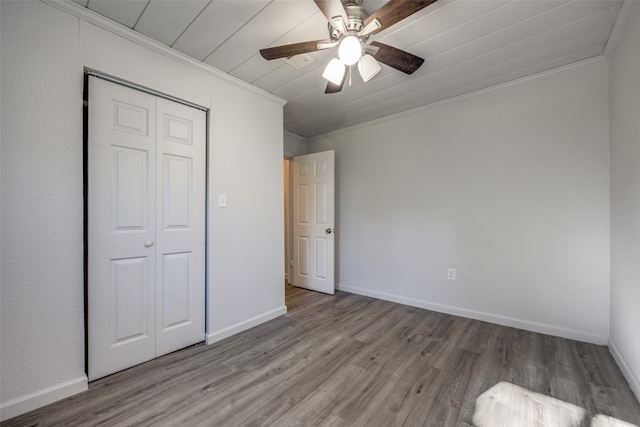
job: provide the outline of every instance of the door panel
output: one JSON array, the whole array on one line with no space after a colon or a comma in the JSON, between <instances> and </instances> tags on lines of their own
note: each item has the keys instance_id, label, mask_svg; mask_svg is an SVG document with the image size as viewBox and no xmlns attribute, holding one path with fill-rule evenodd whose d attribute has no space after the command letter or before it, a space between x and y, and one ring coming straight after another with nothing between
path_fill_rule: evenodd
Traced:
<instances>
[{"instance_id":1,"label":"door panel","mask_svg":"<svg viewBox=\"0 0 640 427\"><path fill-rule=\"evenodd\" d=\"M322 280L328 280L327 262L328 244L328 239L325 237L316 237L315 240L316 248L315 246L316 260L315 264L316 268L316 278Z\"/></svg>"},{"instance_id":2,"label":"door panel","mask_svg":"<svg viewBox=\"0 0 640 427\"><path fill-rule=\"evenodd\" d=\"M112 217L112 230L117 231L148 230L147 217L147 210L149 206L148 193L148 151L128 148L119 146L112 146L112 157L113 161L111 176L113 180L111 197Z\"/></svg>"},{"instance_id":3,"label":"door panel","mask_svg":"<svg viewBox=\"0 0 640 427\"><path fill-rule=\"evenodd\" d=\"M293 214L294 252L294 285L309 289L331 294L335 293L334 262L335 230L334 221L334 151L328 151L293 158L293 201L294 210Z\"/></svg>"},{"instance_id":4,"label":"door panel","mask_svg":"<svg viewBox=\"0 0 640 427\"><path fill-rule=\"evenodd\" d=\"M315 216L316 224L321 225L327 225L327 205L326 207L327 199L327 184L325 181L320 183L315 183L315 198L316 196L315 205Z\"/></svg>"},{"instance_id":5,"label":"door panel","mask_svg":"<svg viewBox=\"0 0 640 427\"><path fill-rule=\"evenodd\" d=\"M147 106L127 103L121 100L112 99L113 111L113 128L120 131L142 136L148 136L149 130L149 119L150 111Z\"/></svg>"},{"instance_id":6,"label":"door panel","mask_svg":"<svg viewBox=\"0 0 640 427\"><path fill-rule=\"evenodd\" d=\"M165 140L189 145L193 145L193 128L194 124L192 120L188 118L175 116L165 112L163 115L163 136Z\"/></svg>"},{"instance_id":7,"label":"door panel","mask_svg":"<svg viewBox=\"0 0 640 427\"><path fill-rule=\"evenodd\" d=\"M309 219L309 184L299 182L295 189L297 193L297 201L296 205L298 210L297 220L298 224L303 225L309 225Z\"/></svg>"},{"instance_id":8,"label":"door panel","mask_svg":"<svg viewBox=\"0 0 640 427\"><path fill-rule=\"evenodd\" d=\"M155 311L148 301L155 301L155 248L147 247L146 242L155 240L155 192L149 187L155 178L155 115L155 97L91 77L89 96L88 198L88 315L89 381L154 358L155 354Z\"/></svg>"},{"instance_id":9,"label":"door panel","mask_svg":"<svg viewBox=\"0 0 640 427\"><path fill-rule=\"evenodd\" d=\"M296 275L300 275L302 279L307 279L309 276L310 254L309 241L309 236L297 235L297 257L294 258L294 264L297 266ZM300 286L302 286L303 280L299 280Z\"/></svg>"},{"instance_id":10,"label":"door panel","mask_svg":"<svg viewBox=\"0 0 640 427\"><path fill-rule=\"evenodd\" d=\"M135 339L147 337L149 333L147 320L147 307L149 283L148 264L146 257L142 257L111 261L111 295L110 304L112 308L112 326L111 335L113 339L113 344L123 344Z\"/></svg>"},{"instance_id":11,"label":"door panel","mask_svg":"<svg viewBox=\"0 0 640 427\"><path fill-rule=\"evenodd\" d=\"M193 172L192 163L192 159L188 158L173 156L165 154L164 159L164 208L165 212L164 217L164 229L184 229L189 227L191 219L189 210L191 205L190 198L193 192L192 185L192 176Z\"/></svg>"},{"instance_id":12,"label":"door panel","mask_svg":"<svg viewBox=\"0 0 640 427\"><path fill-rule=\"evenodd\" d=\"M168 254L163 257L163 297L164 314L162 324L163 330L183 325L191 321L189 294L189 287L184 285L190 282L189 275L191 269L191 265L190 253L180 253L178 254Z\"/></svg>"},{"instance_id":13,"label":"door panel","mask_svg":"<svg viewBox=\"0 0 640 427\"><path fill-rule=\"evenodd\" d=\"M157 192L158 206L163 208L157 210L157 223L162 225L157 229L157 257L163 261L156 266L156 273L162 283L157 292L157 357L204 340L205 306L204 302L205 288L205 220L206 138L206 112L159 98L157 102L158 119L157 124Z\"/></svg>"}]
</instances>

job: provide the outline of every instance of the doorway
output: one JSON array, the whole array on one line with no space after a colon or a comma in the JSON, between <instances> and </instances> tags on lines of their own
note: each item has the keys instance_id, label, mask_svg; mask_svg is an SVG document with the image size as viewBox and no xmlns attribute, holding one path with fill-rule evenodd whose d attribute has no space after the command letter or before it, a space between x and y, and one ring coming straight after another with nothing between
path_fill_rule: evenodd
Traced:
<instances>
[{"instance_id":1,"label":"doorway","mask_svg":"<svg viewBox=\"0 0 640 427\"><path fill-rule=\"evenodd\" d=\"M330 294L335 293L335 275L334 271L335 259L335 214L334 210L335 176L335 152L331 150L323 152L303 155L284 160L285 226L285 282L294 286Z\"/></svg>"}]
</instances>

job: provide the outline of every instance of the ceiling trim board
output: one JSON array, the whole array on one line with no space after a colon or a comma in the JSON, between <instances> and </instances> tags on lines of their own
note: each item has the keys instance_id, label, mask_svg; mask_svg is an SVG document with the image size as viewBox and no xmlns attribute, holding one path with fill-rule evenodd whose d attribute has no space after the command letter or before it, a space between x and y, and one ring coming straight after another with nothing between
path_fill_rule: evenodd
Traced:
<instances>
[{"instance_id":1,"label":"ceiling trim board","mask_svg":"<svg viewBox=\"0 0 640 427\"><path fill-rule=\"evenodd\" d=\"M603 55L605 58L610 59L613 54L631 16L635 2L634 0L624 0L621 6L604 50Z\"/></svg>"},{"instance_id":2,"label":"ceiling trim board","mask_svg":"<svg viewBox=\"0 0 640 427\"><path fill-rule=\"evenodd\" d=\"M80 19L158 53L164 56L223 80L253 92L284 106L288 101L282 98L221 71L209 65L194 59L180 52L166 46L144 35L106 18L69 0L39 0L43 3L56 8L79 18Z\"/></svg>"},{"instance_id":3,"label":"ceiling trim board","mask_svg":"<svg viewBox=\"0 0 640 427\"><path fill-rule=\"evenodd\" d=\"M307 138L308 142L313 142L318 139L341 134L365 127L415 114L421 112L440 107L444 105L495 91L514 85L529 81L547 77L557 73L561 73L584 67L602 61L607 60L602 54L598 56L558 67L531 75L498 84L472 92L467 93L404 111L380 118L350 126L322 134L315 135Z\"/></svg>"},{"instance_id":4,"label":"ceiling trim board","mask_svg":"<svg viewBox=\"0 0 640 427\"><path fill-rule=\"evenodd\" d=\"M576 45L579 49L572 48L567 50L573 53L581 53L586 50L579 47L587 39L589 47L595 44L589 38L602 39L603 30L599 30L571 39L567 39L564 43L550 46L540 50L522 50L529 53L519 56L511 54L505 56L513 58L508 61L503 61L498 64L490 59L500 51L507 49L512 50L518 48L519 43L512 44L495 51L484 54L474 58L476 74L459 74L454 70L464 64L458 63L451 67L447 67L421 77L420 80L430 81L425 86L425 92L430 93L436 86L460 86L460 83L470 78L475 81L489 70L489 75L497 75L492 70L499 68L508 63L522 63L516 68L510 67L516 74L527 68L543 66L548 63L556 60L556 64L544 68L552 70L568 63L574 62L574 60L564 62L565 56L551 55L547 53L556 50L565 50L564 45ZM340 114L345 114L351 111L355 111L361 114L368 108L374 108L387 99L393 99L384 93L397 89L398 83L365 97L360 97L344 103L335 109L322 113L315 109L306 109L300 113L325 118ZM578 60L587 59L601 54L605 43L601 43L595 53L591 52ZM412 94L405 93L408 97L423 96L421 90ZM503 79L501 75L497 76L503 82L507 82L515 78ZM543 58L546 56L554 57L553 61ZM443 92L448 93L452 91L450 87ZM437 78L436 83L431 80L435 77ZM403 98L403 102L408 100L407 96ZM529 73L535 76L540 70L536 73ZM539 58L531 60L534 56ZM456 74L455 78L449 77ZM487 81L483 77L481 81ZM477 86L475 83L470 86ZM592 46L588 50L593 50ZM468 87L469 83L464 84Z\"/></svg>"},{"instance_id":5,"label":"ceiling trim board","mask_svg":"<svg viewBox=\"0 0 640 427\"><path fill-rule=\"evenodd\" d=\"M286 130L283 131L284 135L287 135L295 139L299 139L302 142L308 142L308 138L306 138L293 132Z\"/></svg>"},{"instance_id":6,"label":"ceiling trim board","mask_svg":"<svg viewBox=\"0 0 640 427\"><path fill-rule=\"evenodd\" d=\"M480 58L489 58L498 55L505 56L499 52L506 52L516 49L516 53L519 51L518 46L525 44L529 44L544 37L562 32L571 32L573 28L582 27L588 25L594 18L603 14L607 14L611 16L611 22L615 21L619 7L616 6L616 10L613 10L614 14L609 12L610 8L601 10L595 14L587 14L576 21L572 21L568 23L548 28L542 33L537 33L523 40L508 44L497 49L491 50L481 49L482 54L461 63L457 60L446 66L437 70L432 70L427 74L412 78L413 82L420 81L429 81L435 74L442 75L444 74L449 75L452 69L456 69L471 61L475 62L484 61ZM374 94L363 97L345 99L337 109L349 111L362 109L362 104L379 104L378 100L371 102L368 98L375 97L379 98L382 93L392 90L398 90L398 87L404 85L404 83L411 84L410 82L394 82L396 76L390 74L376 80L376 90ZM304 113L303 116L312 116L324 119L328 119L333 115L337 114L336 109L331 109L330 106L332 100L326 98L297 113ZM558 49L567 44L583 37L583 36L573 38L563 37L564 42L560 44L554 44L544 43L544 46L549 46L544 50L554 49ZM435 62L458 52L459 48L446 51L429 59L429 65ZM316 90L298 94L294 97L290 97L289 102L290 107L295 103L297 99L310 96ZM601 54L605 43L601 43L600 51L595 54L583 55L579 60L587 59ZM566 64L566 63L556 64L548 68L550 70ZM485 65L482 69L496 68L495 67L495 62L492 62L493 65L489 67ZM511 60L507 61L502 59L499 64L514 62ZM322 112L323 107L329 107L330 111ZM541 50L531 51L531 54L539 54ZM385 81L382 88L378 88L383 80ZM282 96L288 92L277 93ZM505 55L511 59L514 55ZM287 85L292 85L296 81L292 81ZM521 72L522 68L518 68L517 73ZM524 58L518 57L520 61ZM604 36L603 42L607 39ZM566 3L561 7L566 7ZM478 43L476 39L473 43ZM528 48L525 52L530 52ZM450 80L448 76L445 80ZM363 89L358 87L356 90ZM592 35L594 31L588 34ZM608 28L612 28L610 24ZM504 82L509 80L501 80ZM542 70L536 71L541 72Z\"/></svg>"},{"instance_id":7,"label":"ceiling trim board","mask_svg":"<svg viewBox=\"0 0 640 427\"><path fill-rule=\"evenodd\" d=\"M419 108L422 104L419 94L411 100L408 100L405 105L400 104L386 108L392 111L389 115L390 116L397 114L401 116L404 110L408 105L407 111L411 111ZM486 86L486 88L497 87L500 85L523 78L523 76L532 75L532 74L528 67L511 73L505 80L491 83ZM428 105L435 105L450 98L448 98L438 95L433 96L434 100L430 101ZM361 121L358 116L345 122L344 129L355 125ZM459 90L461 94L456 96L461 96L466 93L474 93L480 92L482 89L476 89L476 92L473 92L465 87L464 87ZM601 53L603 45L596 50ZM485 80L487 83L497 79L493 79ZM598 58L602 59L601 55L597 54ZM552 68L559 69L561 65ZM544 71L537 71L538 74ZM455 99L455 97L451 97L451 99ZM592 59L594 56L590 56ZM510 75L516 75L513 77ZM380 117L382 120L384 117Z\"/></svg>"},{"instance_id":8,"label":"ceiling trim board","mask_svg":"<svg viewBox=\"0 0 640 427\"><path fill-rule=\"evenodd\" d=\"M600 56L604 48L604 29L590 32L574 38L567 38L563 43L536 50L523 49L527 54L523 56L515 56L521 44L558 31L565 31L580 22L586 23L592 18L586 17L572 23L555 28L546 32L483 54L471 60L477 63L473 68L479 73L499 68L508 63L522 63L511 73L520 75L505 79L501 76L494 80L502 81L485 86L488 87L520 78L524 69L539 68L529 74L535 75L545 70L552 70L572 62ZM379 106L386 98L385 92L396 90L405 83L395 83L381 88L371 95L347 100L339 106L329 111L324 111L316 104L312 107L297 112L304 115L316 117L322 121L336 115L343 115L351 111L356 111L358 116L362 116L367 108L373 108L368 106ZM448 66L415 79L425 81L424 96L433 91L434 85L433 79L436 75L445 77L437 78L436 86L451 84L451 74L457 75L456 80L463 81L472 75L453 72L451 71L465 64L455 62L453 66ZM581 48L576 52L575 48L565 49L566 45L580 45L586 39L593 39L598 40L603 38L603 41L595 51L592 47L585 49ZM556 50L567 50L572 53L580 53L576 59L565 61L566 55L560 56L556 54L550 55L544 54ZM497 66L494 60L487 60L501 52L515 50L517 51L503 56L513 58L507 61L502 60ZM422 92L410 94L403 92L407 97L423 96ZM544 57L534 60L527 60L535 55ZM466 83L467 90L474 92L473 88ZM551 60L543 58L549 56L556 59ZM539 65L550 64L542 69ZM295 103L295 99L291 98L289 103ZM489 62L480 67L480 62ZM476 85L476 90L480 90L480 85ZM589 46L595 45L593 42L589 42ZM347 120L345 127L350 125ZM452 91L448 88L445 93ZM488 81L484 77L482 81Z\"/></svg>"}]
</instances>

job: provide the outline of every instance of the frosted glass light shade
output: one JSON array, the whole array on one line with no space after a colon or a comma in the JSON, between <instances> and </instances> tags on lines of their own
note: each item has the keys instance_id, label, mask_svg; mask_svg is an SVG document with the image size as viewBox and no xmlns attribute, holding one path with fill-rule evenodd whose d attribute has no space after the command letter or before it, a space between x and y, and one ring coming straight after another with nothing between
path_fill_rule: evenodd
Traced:
<instances>
[{"instance_id":1,"label":"frosted glass light shade","mask_svg":"<svg viewBox=\"0 0 640 427\"><path fill-rule=\"evenodd\" d=\"M350 35L343 38L339 46L338 55L343 64L348 65L352 65L356 63L361 58L362 54L362 47L359 39L354 36Z\"/></svg>"},{"instance_id":2,"label":"frosted glass light shade","mask_svg":"<svg viewBox=\"0 0 640 427\"><path fill-rule=\"evenodd\" d=\"M333 83L337 85L341 84L344 78L345 74L345 66L338 58L333 58L329 63L325 69L323 73L323 77Z\"/></svg>"},{"instance_id":3,"label":"frosted glass light shade","mask_svg":"<svg viewBox=\"0 0 640 427\"><path fill-rule=\"evenodd\" d=\"M377 60L371 55L365 54L358 63L358 69L361 76L364 82L367 82L381 71L381 67Z\"/></svg>"}]
</instances>

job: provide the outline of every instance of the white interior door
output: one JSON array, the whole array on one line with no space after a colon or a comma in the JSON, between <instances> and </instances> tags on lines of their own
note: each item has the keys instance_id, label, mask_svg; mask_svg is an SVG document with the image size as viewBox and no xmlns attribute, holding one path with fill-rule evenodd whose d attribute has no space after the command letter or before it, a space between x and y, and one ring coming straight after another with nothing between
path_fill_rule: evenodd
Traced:
<instances>
[{"instance_id":1,"label":"white interior door","mask_svg":"<svg viewBox=\"0 0 640 427\"><path fill-rule=\"evenodd\" d=\"M334 295L335 289L334 264L335 238L334 215L334 181L335 155L334 151L328 151L293 158L293 209L294 265L294 285L300 287Z\"/></svg>"},{"instance_id":2,"label":"white interior door","mask_svg":"<svg viewBox=\"0 0 640 427\"><path fill-rule=\"evenodd\" d=\"M93 380L129 367L182 347L202 341L204 337L205 167L205 112L181 105L91 76L89 91L88 195L88 379Z\"/></svg>"}]
</instances>

